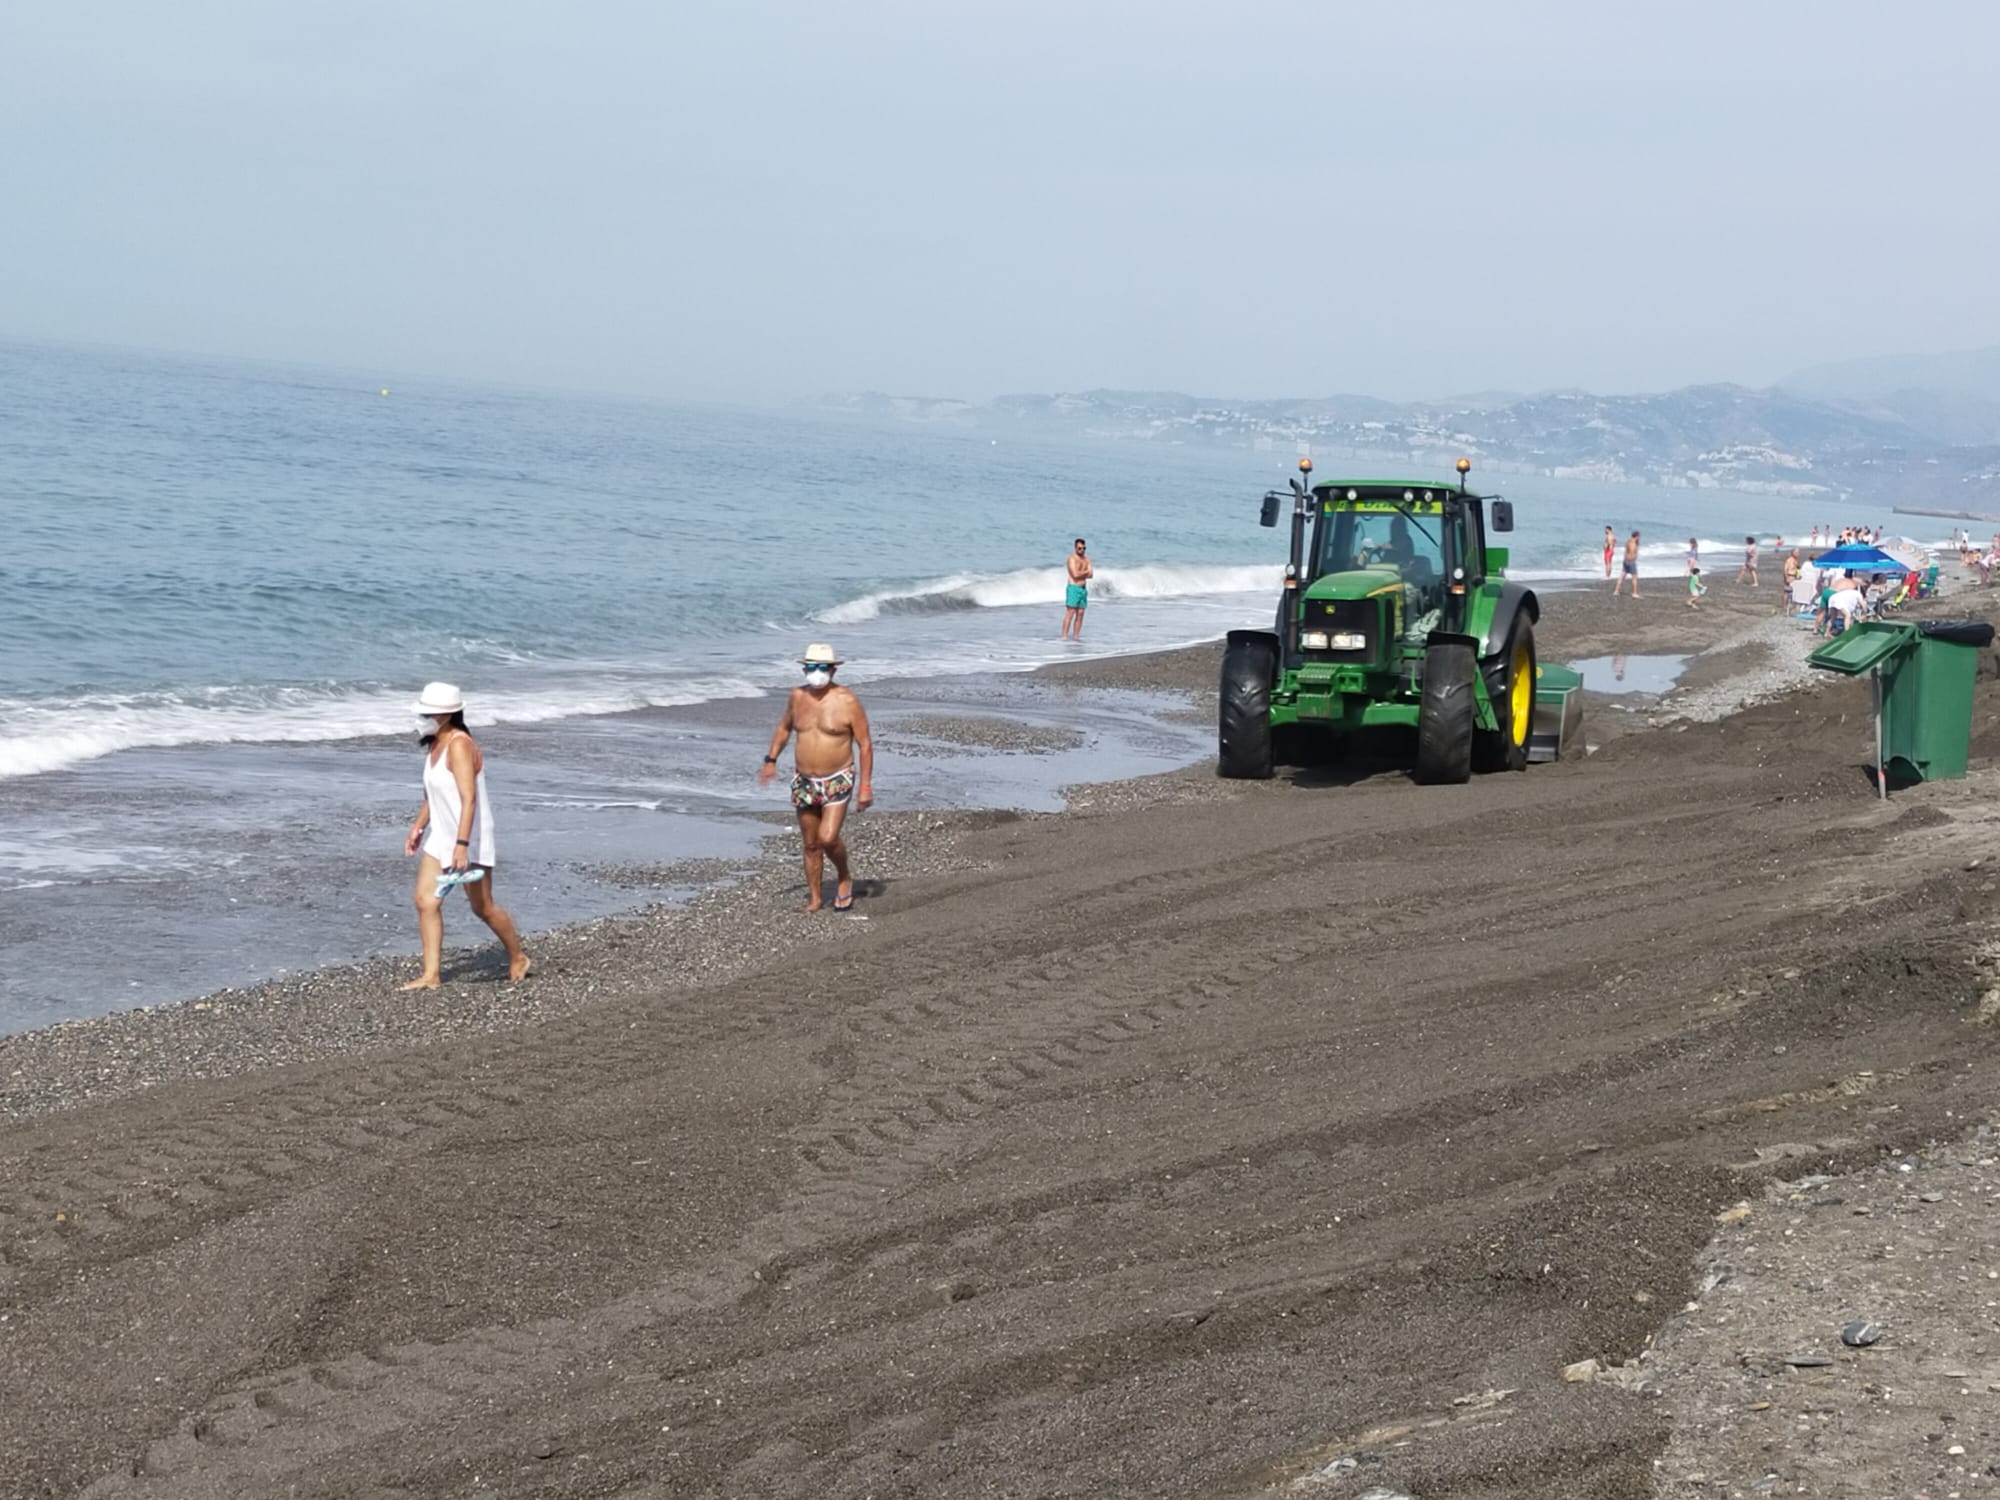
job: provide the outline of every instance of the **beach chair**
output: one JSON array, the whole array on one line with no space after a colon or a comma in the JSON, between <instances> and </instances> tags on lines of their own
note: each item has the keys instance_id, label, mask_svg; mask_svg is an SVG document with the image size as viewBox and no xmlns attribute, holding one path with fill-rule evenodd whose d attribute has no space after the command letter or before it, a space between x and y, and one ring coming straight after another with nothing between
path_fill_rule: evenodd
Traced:
<instances>
[{"instance_id":1,"label":"beach chair","mask_svg":"<svg viewBox=\"0 0 2000 1500\"><path fill-rule=\"evenodd\" d=\"M1928 598L1936 596L1941 564L1931 564L1924 572L1918 590L1918 598Z\"/></svg>"},{"instance_id":2,"label":"beach chair","mask_svg":"<svg viewBox=\"0 0 2000 1500\"><path fill-rule=\"evenodd\" d=\"M1796 618L1813 619L1816 613L1816 589L1808 579L1802 576L1790 585L1788 596L1789 612Z\"/></svg>"}]
</instances>

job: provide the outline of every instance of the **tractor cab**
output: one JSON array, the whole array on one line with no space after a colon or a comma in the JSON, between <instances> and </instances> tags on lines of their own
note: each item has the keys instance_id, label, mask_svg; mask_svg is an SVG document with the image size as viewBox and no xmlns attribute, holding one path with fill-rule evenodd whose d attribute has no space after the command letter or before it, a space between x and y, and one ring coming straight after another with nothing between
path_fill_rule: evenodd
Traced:
<instances>
[{"instance_id":1,"label":"tractor cab","mask_svg":"<svg viewBox=\"0 0 2000 1500\"><path fill-rule=\"evenodd\" d=\"M1302 623L1294 657L1370 662L1392 670L1411 649L1420 654L1429 631L1438 628L1447 602L1447 532L1458 520L1445 514L1443 500L1399 487L1323 485L1311 491L1312 535L1306 552L1301 610L1302 621L1331 621L1337 616L1369 638L1368 650L1337 649L1329 637L1343 632ZM1463 540L1452 551L1464 555Z\"/></svg>"}]
</instances>

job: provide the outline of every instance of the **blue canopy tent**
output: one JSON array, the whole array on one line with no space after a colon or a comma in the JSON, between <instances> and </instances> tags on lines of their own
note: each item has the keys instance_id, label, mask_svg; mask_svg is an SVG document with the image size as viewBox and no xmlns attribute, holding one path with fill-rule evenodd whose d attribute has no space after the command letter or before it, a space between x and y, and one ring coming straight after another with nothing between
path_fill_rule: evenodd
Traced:
<instances>
[{"instance_id":1,"label":"blue canopy tent","mask_svg":"<svg viewBox=\"0 0 2000 1500\"><path fill-rule=\"evenodd\" d=\"M1850 543L1836 547L1811 559L1816 566L1822 569L1834 568L1856 573L1902 573L1910 571L1907 564L1872 545L1854 544Z\"/></svg>"}]
</instances>

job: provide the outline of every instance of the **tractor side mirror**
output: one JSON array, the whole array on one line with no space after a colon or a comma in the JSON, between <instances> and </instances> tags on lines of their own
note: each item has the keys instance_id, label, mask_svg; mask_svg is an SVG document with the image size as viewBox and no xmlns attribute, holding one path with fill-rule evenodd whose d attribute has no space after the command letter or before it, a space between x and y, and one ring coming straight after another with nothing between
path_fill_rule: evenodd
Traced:
<instances>
[{"instance_id":1,"label":"tractor side mirror","mask_svg":"<svg viewBox=\"0 0 2000 1500\"><path fill-rule=\"evenodd\" d=\"M1512 503L1503 499L1495 499L1491 505L1491 515L1492 529L1498 532L1510 532L1515 528Z\"/></svg>"},{"instance_id":2,"label":"tractor side mirror","mask_svg":"<svg viewBox=\"0 0 2000 1500\"><path fill-rule=\"evenodd\" d=\"M1279 520L1283 498L1279 493L1273 492L1266 494L1263 499L1259 525L1268 528L1275 527Z\"/></svg>"}]
</instances>

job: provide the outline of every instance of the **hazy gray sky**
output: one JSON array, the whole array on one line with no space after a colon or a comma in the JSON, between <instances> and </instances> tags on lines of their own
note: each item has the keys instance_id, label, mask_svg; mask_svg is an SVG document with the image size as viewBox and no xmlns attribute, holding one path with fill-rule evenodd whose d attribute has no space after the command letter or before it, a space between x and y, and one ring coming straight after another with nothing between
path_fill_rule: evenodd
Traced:
<instances>
[{"instance_id":1,"label":"hazy gray sky","mask_svg":"<svg viewBox=\"0 0 2000 1500\"><path fill-rule=\"evenodd\" d=\"M1801 364L1851 355L2000 343L2000 193L1994 192L2000 5L1980 3L1408 3L977 0L543 4L352 0L9 5L0 25L0 332L653 394L736 399L864 389L967 396L1112 384L1258 396L1352 390L1405 398L1492 387L1645 390L1716 378L1765 384Z\"/></svg>"}]
</instances>

